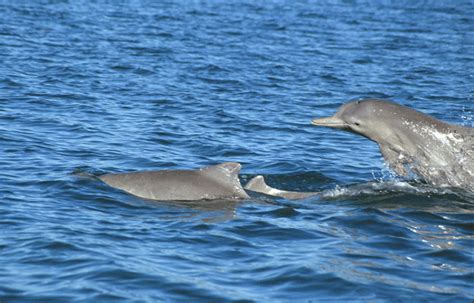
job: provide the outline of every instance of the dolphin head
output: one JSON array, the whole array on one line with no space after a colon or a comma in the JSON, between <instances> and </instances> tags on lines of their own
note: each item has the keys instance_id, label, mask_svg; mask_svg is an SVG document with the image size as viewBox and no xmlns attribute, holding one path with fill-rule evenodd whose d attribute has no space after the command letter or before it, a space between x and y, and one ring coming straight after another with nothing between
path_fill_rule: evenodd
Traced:
<instances>
[{"instance_id":1,"label":"dolphin head","mask_svg":"<svg viewBox=\"0 0 474 303\"><path fill-rule=\"evenodd\" d=\"M347 103L341 106L333 116L329 117L317 118L312 121L313 125L335 128L352 132L364 136L378 144L381 152L388 165L401 175L409 175L411 171L422 177L428 182L436 185L440 184L454 186L461 184L472 184L472 173L469 177L472 157L472 140L474 132L469 128L449 124L416 110L387 100L371 99L365 99Z\"/></svg>"},{"instance_id":2,"label":"dolphin head","mask_svg":"<svg viewBox=\"0 0 474 303\"><path fill-rule=\"evenodd\" d=\"M350 102L342 105L334 115L330 117L317 118L312 120L312 125L335 128L356 133L379 143L385 139L392 136L394 129L398 127L400 123L400 119L399 112L402 107L395 103L389 101L374 99L365 99Z\"/></svg>"}]
</instances>

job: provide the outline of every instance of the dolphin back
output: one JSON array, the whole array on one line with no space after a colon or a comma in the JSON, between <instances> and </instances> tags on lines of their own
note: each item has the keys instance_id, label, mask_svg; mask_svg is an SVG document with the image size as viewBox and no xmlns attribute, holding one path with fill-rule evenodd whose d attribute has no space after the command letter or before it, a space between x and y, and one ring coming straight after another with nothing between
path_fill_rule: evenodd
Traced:
<instances>
[{"instance_id":1,"label":"dolphin back","mask_svg":"<svg viewBox=\"0 0 474 303\"><path fill-rule=\"evenodd\" d=\"M188 201L222 199L244 199L248 197L241 185L238 176L241 167L239 163L228 162L195 170L166 170L111 174L106 174L98 177L104 182L110 186L119 189L136 196L147 199L166 201L172 200L177 201Z\"/></svg>"}]
</instances>

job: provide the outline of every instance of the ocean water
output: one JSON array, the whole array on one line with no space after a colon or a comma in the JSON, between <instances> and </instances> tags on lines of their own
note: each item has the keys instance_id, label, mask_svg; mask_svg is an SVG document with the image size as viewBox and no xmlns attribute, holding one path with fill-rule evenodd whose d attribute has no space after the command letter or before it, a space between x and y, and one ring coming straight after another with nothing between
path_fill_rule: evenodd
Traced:
<instances>
[{"instance_id":1,"label":"ocean water","mask_svg":"<svg viewBox=\"0 0 474 303\"><path fill-rule=\"evenodd\" d=\"M415 180L400 180L385 168L377 146L362 137L309 125L312 118L332 114L340 104L357 97L389 98L454 124L473 125L474 97L474 5L472 1L439 2L435 1L381 1L377 4L359 1L0 1L0 302L471 302L474 298L474 195L466 191L434 188ZM242 162L242 183L262 173L270 185L282 189L323 191L319 197L296 201L253 195L248 201L152 202L133 197L84 175L159 169L189 169L229 161Z\"/></svg>"}]
</instances>

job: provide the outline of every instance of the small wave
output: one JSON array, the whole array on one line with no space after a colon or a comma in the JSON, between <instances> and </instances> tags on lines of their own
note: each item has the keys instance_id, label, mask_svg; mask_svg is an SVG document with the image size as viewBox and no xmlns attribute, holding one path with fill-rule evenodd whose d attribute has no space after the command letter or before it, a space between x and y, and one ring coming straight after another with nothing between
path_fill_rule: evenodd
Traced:
<instances>
[{"instance_id":1,"label":"small wave","mask_svg":"<svg viewBox=\"0 0 474 303\"><path fill-rule=\"evenodd\" d=\"M380 196L380 195L393 193L408 194L423 195L429 197L432 195L457 195L467 199L469 199L470 193L454 189L434 187L427 184L419 183L412 183L407 181L394 180L390 181L372 182L344 187L345 186L337 186L333 189L326 190L321 193L320 197L324 199L337 199L349 197L372 196Z\"/></svg>"}]
</instances>

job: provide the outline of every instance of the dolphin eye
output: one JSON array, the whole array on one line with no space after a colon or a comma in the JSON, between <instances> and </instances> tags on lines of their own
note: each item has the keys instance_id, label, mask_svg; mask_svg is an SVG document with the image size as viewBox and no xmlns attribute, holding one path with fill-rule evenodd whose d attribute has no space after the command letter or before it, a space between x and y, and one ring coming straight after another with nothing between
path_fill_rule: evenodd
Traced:
<instances>
[{"instance_id":1,"label":"dolphin eye","mask_svg":"<svg viewBox=\"0 0 474 303\"><path fill-rule=\"evenodd\" d=\"M357 122L353 123L357 126L360 126L360 123Z\"/></svg>"}]
</instances>

